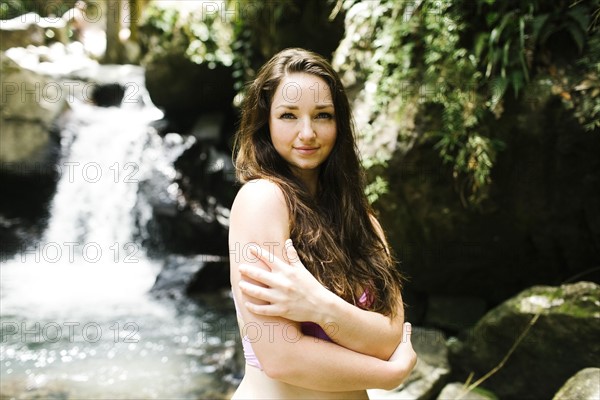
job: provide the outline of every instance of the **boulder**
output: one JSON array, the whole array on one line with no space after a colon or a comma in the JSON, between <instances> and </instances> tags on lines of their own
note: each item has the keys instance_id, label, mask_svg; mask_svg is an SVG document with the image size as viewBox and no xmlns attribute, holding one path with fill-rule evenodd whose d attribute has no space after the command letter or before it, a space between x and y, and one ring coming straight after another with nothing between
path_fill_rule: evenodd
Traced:
<instances>
[{"instance_id":1,"label":"boulder","mask_svg":"<svg viewBox=\"0 0 600 400\"><path fill-rule=\"evenodd\" d=\"M40 16L34 13L29 13L14 18L10 20L4 20L0 21L0 32L2 36L2 40L0 42L0 50L3 51L13 47L25 47L29 45L39 46L45 44L44 29L35 23L36 19L39 21Z\"/></svg>"},{"instance_id":2,"label":"boulder","mask_svg":"<svg viewBox=\"0 0 600 400\"><path fill-rule=\"evenodd\" d=\"M2 38L0 41L0 50L3 51L15 47L26 47L30 45L37 46L43 45L51 41L57 41L65 43L68 38L66 22L61 17L42 17L35 13L31 12L19 16L9 20L0 20L0 34Z\"/></svg>"},{"instance_id":3,"label":"boulder","mask_svg":"<svg viewBox=\"0 0 600 400\"><path fill-rule=\"evenodd\" d=\"M229 286L229 263L218 257L202 255L193 256L171 255L166 258L162 268L151 290L153 294L159 297L167 297L175 299L181 299L188 296L211 293Z\"/></svg>"},{"instance_id":4,"label":"boulder","mask_svg":"<svg viewBox=\"0 0 600 400\"><path fill-rule=\"evenodd\" d=\"M347 88L355 118L360 148L369 179L387 182L387 193L372 197L390 244L401 261L403 270L410 278L407 295L427 302L429 297L465 296L482 299L487 305L494 306L528 287L538 284L552 285L585 273L584 279L600 283L600 272L589 267L597 264L600 245L600 183L600 135L587 132L556 95L542 91L535 95L535 104L527 95L522 99L506 96L502 117L484 124L490 136L506 142L506 149L499 153L493 169L489 197L479 208L469 207L460 197L467 183L453 177L452 166L444 163L435 145L439 139L427 134L435 130L440 118L417 96L411 97L408 90L382 104L377 102L376 92L384 72L375 54L377 49L386 44L386 39L376 34L394 29L383 25L385 19L372 16L389 15L392 2L374 1L352 3L346 14L346 34L336 51L333 62ZM418 7L407 1L401 20L406 21ZM423 323L409 311L408 319L416 323ZM419 87L419 82L406 82L407 88ZM532 86L545 87L542 78Z\"/></svg>"},{"instance_id":5,"label":"boulder","mask_svg":"<svg viewBox=\"0 0 600 400\"><path fill-rule=\"evenodd\" d=\"M465 391L464 384L455 382L449 384L445 386L438 396L436 400L459 400L457 399L466 400L497 400L497 397L490 392L479 388L479 387L469 391Z\"/></svg>"},{"instance_id":6,"label":"boulder","mask_svg":"<svg viewBox=\"0 0 600 400\"><path fill-rule=\"evenodd\" d=\"M464 334L450 346L450 360L454 378L464 382L472 372L475 380L487 373L503 360L522 333L532 323L534 316L539 315L539 319L532 325L528 333L502 367L482 384L501 398L535 399L550 398L569 377L584 368L597 366L600 362L600 343L597 339L600 335L600 286L591 282L580 282L556 287L536 286L524 291L487 313L468 334Z\"/></svg>"},{"instance_id":7,"label":"boulder","mask_svg":"<svg viewBox=\"0 0 600 400\"><path fill-rule=\"evenodd\" d=\"M396 389L389 391L375 389L368 391L370 399L389 399L422 400L433 399L446 383L450 373L450 369L448 361L445 335L439 330L415 327L413 327L412 340L413 347L418 356L418 360L414 369L406 380Z\"/></svg>"},{"instance_id":8,"label":"boulder","mask_svg":"<svg viewBox=\"0 0 600 400\"><path fill-rule=\"evenodd\" d=\"M43 222L48 216L48 205L56 189L58 173L54 166L60 155L59 126L61 124L59 116L66 107L60 83L30 70L21 67L3 52L0 52L0 86L2 87L0 105L0 187L4 188L0 199L0 257L7 258L18 251L20 247L40 234L43 229Z\"/></svg>"},{"instance_id":9,"label":"boulder","mask_svg":"<svg viewBox=\"0 0 600 400\"><path fill-rule=\"evenodd\" d=\"M59 149L57 141L52 141L50 129L53 122L65 108L66 103L60 82L23 68L3 53L0 53L0 84L2 88L2 94L0 104L0 125L2 129L0 152L0 162L24 166L33 166L41 164L46 164L53 159Z\"/></svg>"},{"instance_id":10,"label":"boulder","mask_svg":"<svg viewBox=\"0 0 600 400\"><path fill-rule=\"evenodd\" d=\"M227 240L229 221L229 209L236 192L231 156L218 148L210 136L217 128L202 124L195 124L205 128L209 133L195 132L193 136L170 133L161 138L157 135L152 138L152 151L146 151L149 165L154 165L146 177L140 181L139 193L136 207L140 232L145 232L141 238L145 246L153 252L171 252L183 254L200 254L227 255Z\"/></svg>"},{"instance_id":11,"label":"boulder","mask_svg":"<svg viewBox=\"0 0 600 400\"><path fill-rule=\"evenodd\" d=\"M595 400L600 399L600 368L587 368L580 371L569 379L560 389L553 398L553 400L569 400L573 399L582 400Z\"/></svg>"},{"instance_id":12,"label":"boulder","mask_svg":"<svg viewBox=\"0 0 600 400\"><path fill-rule=\"evenodd\" d=\"M476 323L486 312L486 302L479 298L464 296L434 296L429 296L425 318L425 325L431 326L453 332L459 332L465 329L472 328Z\"/></svg>"},{"instance_id":13,"label":"boulder","mask_svg":"<svg viewBox=\"0 0 600 400\"><path fill-rule=\"evenodd\" d=\"M197 64L189 60L185 55L173 52L158 54L148 60L145 66L145 76L146 86L153 103L164 110L168 118L196 118L200 113L216 111L222 111L230 109L235 95L233 83L232 69L222 64L212 63L205 63Z\"/></svg>"}]
</instances>

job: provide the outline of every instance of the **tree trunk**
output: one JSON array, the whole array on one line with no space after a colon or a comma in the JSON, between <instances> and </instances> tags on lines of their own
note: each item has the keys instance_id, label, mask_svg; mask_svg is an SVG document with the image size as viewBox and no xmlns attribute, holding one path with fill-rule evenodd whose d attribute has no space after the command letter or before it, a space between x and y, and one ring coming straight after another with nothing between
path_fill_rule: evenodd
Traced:
<instances>
[{"instance_id":1,"label":"tree trunk","mask_svg":"<svg viewBox=\"0 0 600 400\"><path fill-rule=\"evenodd\" d=\"M130 31L130 35L129 40L130 40L136 43L138 42L138 28L139 20L141 15L142 7L142 2L139 0L129 0L129 7L130 17L128 18L130 26L129 27Z\"/></svg>"},{"instance_id":2,"label":"tree trunk","mask_svg":"<svg viewBox=\"0 0 600 400\"><path fill-rule=\"evenodd\" d=\"M104 58L104 63L115 64L122 62L124 53L124 49L119 37L119 33L121 29L122 12L122 7L121 0L104 0L107 20L106 21L106 38L107 42L106 51Z\"/></svg>"}]
</instances>

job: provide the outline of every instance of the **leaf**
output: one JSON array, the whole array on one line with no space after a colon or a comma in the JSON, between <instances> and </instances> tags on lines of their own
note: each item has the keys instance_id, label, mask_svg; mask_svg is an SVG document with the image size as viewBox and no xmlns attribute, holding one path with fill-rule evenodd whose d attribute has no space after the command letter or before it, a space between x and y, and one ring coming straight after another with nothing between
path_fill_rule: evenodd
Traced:
<instances>
[{"instance_id":1,"label":"leaf","mask_svg":"<svg viewBox=\"0 0 600 400\"><path fill-rule=\"evenodd\" d=\"M492 26L496 23L497 19L498 21L499 13L495 12L488 12L486 15L486 21L488 26Z\"/></svg>"},{"instance_id":2,"label":"leaf","mask_svg":"<svg viewBox=\"0 0 600 400\"><path fill-rule=\"evenodd\" d=\"M525 54L524 52L520 52L519 56L523 72L524 76L526 81L529 81L529 66L528 66L525 58Z\"/></svg>"},{"instance_id":3,"label":"leaf","mask_svg":"<svg viewBox=\"0 0 600 400\"><path fill-rule=\"evenodd\" d=\"M492 47L499 37L500 31L498 27L494 28L494 30L493 28L489 39L490 47Z\"/></svg>"},{"instance_id":4,"label":"leaf","mask_svg":"<svg viewBox=\"0 0 600 400\"><path fill-rule=\"evenodd\" d=\"M525 28L525 18L521 16L519 19L519 35L521 51L524 51L525 49L525 36L524 32Z\"/></svg>"},{"instance_id":5,"label":"leaf","mask_svg":"<svg viewBox=\"0 0 600 400\"><path fill-rule=\"evenodd\" d=\"M577 24L570 20L564 24L567 30L574 41L578 48L579 53L581 53L583 49L585 42L585 32Z\"/></svg>"},{"instance_id":6,"label":"leaf","mask_svg":"<svg viewBox=\"0 0 600 400\"><path fill-rule=\"evenodd\" d=\"M481 58L481 55L485 47L485 45L489 38L489 33L485 32L484 33L480 33L476 36L475 41L475 55L477 58Z\"/></svg>"},{"instance_id":7,"label":"leaf","mask_svg":"<svg viewBox=\"0 0 600 400\"><path fill-rule=\"evenodd\" d=\"M493 107L501 100L505 93L508 85L508 79L500 76L495 78L490 82L491 96L491 102Z\"/></svg>"},{"instance_id":8,"label":"leaf","mask_svg":"<svg viewBox=\"0 0 600 400\"><path fill-rule=\"evenodd\" d=\"M504 44L503 48L502 59L502 64L503 69L509 67L509 58L510 52L511 40L510 39Z\"/></svg>"},{"instance_id":9,"label":"leaf","mask_svg":"<svg viewBox=\"0 0 600 400\"><path fill-rule=\"evenodd\" d=\"M511 75L510 79L513 89L515 93L515 97L518 97L519 93L521 89L524 85L524 81L523 74L521 71L514 71Z\"/></svg>"},{"instance_id":10,"label":"leaf","mask_svg":"<svg viewBox=\"0 0 600 400\"><path fill-rule=\"evenodd\" d=\"M539 38L539 44L544 45L550 36L558 31L557 27L555 23L549 22L543 26L540 32Z\"/></svg>"},{"instance_id":11,"label":"leaf","mask_svg":"<svg viewBox=\"0 0 600 400\"><path fill-rule=\"evenodd\" d=\"M584 10L582 6L580 7L575 7L570 10L567 14L573 20L577 23L580 29L585 32L588 28L590 21L590 17L588 13L588 10Z\"/></svg>"},{"instance_id":12,"label":"leaf","mask_svg":"<svg viewBox=\"0 0 600 400\"><path fill-rule=\"evenodd\" d=\"M539 36L542 29L545 25L549 17L549 14L542 14L535 17L534 18L532 24L533 29L532 31L532 35L534 39L534 41L537 41Z\"/></svg>"}]
</instances>

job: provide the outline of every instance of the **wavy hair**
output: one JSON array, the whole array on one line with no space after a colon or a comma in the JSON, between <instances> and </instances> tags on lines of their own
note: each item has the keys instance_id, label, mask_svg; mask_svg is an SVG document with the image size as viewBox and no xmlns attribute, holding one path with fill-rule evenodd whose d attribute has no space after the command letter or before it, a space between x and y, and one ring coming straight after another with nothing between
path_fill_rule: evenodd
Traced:
<instances>
[{"instance_id":1,"label":"wavy hair","mask_svg":"<svg viewBox=\"0 0 600 400\"><path fill-rule=\"evenodd\" d=\"M260 69L254 81L249 84L242 107L241 121L235 137L234 148L234 160L237 178L242 184L254 179L267 179L277 184L283 192L289 211L290 236L302 262L321 284L350 303L357 304L356 300L364 289L369 296L369 309L386 315L395 315L397 301L401 298L401 286L402 278L391 255L388 251L384 241L377 232L371 219L373 212L364 193L364 175L360 164L348 98L338 75L324 58L312 52L298 48L290 48L277 53ZM272 100L275 91L284 77L294 73L306 73L318 76L328 84L333 100L337 131L336 141L329 156L320 166L317 195L312 197L300 179L295 176L285 160L279 154L271 141L268 122Z\"/></svg>"}]
</instances>

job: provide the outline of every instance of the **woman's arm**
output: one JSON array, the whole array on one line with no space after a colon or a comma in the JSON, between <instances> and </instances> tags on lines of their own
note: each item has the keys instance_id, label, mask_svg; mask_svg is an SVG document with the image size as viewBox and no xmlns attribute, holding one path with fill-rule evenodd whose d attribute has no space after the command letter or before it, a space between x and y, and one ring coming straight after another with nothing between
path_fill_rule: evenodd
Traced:
<instances>
[{"instance_id":1,"label":"woman's arm","mask_svg":"<svg viewBox=\"0 0 600 400\"><path fill-rule=\"evenodd\" d=\"M283 242L289 235L287 207L278 186L266 181L256 181L247 184L240 190L232 208L230 224L230 250L232 291L237 300L240 313L243 321L242 332L248 339L266 374L275 379L295 385L322 391L339 391L363 389L376 387L389 388L397 386L408 374L414 365L416 358L409 341L401 344L398 348L400 353L405 354L402 358L394 361L385 361L352 351L346 348L302 334L298 323L279 317L267 316L251 313L247 307L248 297L239 290L241 276L238 269L241 263L251 264L265 270L269 267L253 256L248 249L257 245L269 248L275 254L283 252Z\"/></svg>"},{"instance_id":2,"label":"woman's arm","mask_svg":"<svg viewBox=\"0 0 600 400\"><path fill-rule=\"evenodd\" d=\"M287 263L267 250L255 248L251 252L266 263L270 271L258 268L251 264L240 265L240 270L245 278L260 282L261 286L245 282L241 283L242 292L254 299L247 306L251 312L262 315L278 316L297 321L311 321L319 324L334 342L354 351L376 357L383 360L388 360L401 340L404 317L403 303L401 297L397 301L395 318L359 308L345 301L322 286L306 269L300 261L292 245L289 241L285 246ZM371 220L385 244L383 232L374 216ZM260 304L255 301L261 300Z\"/></svg>"}]
</instances>

